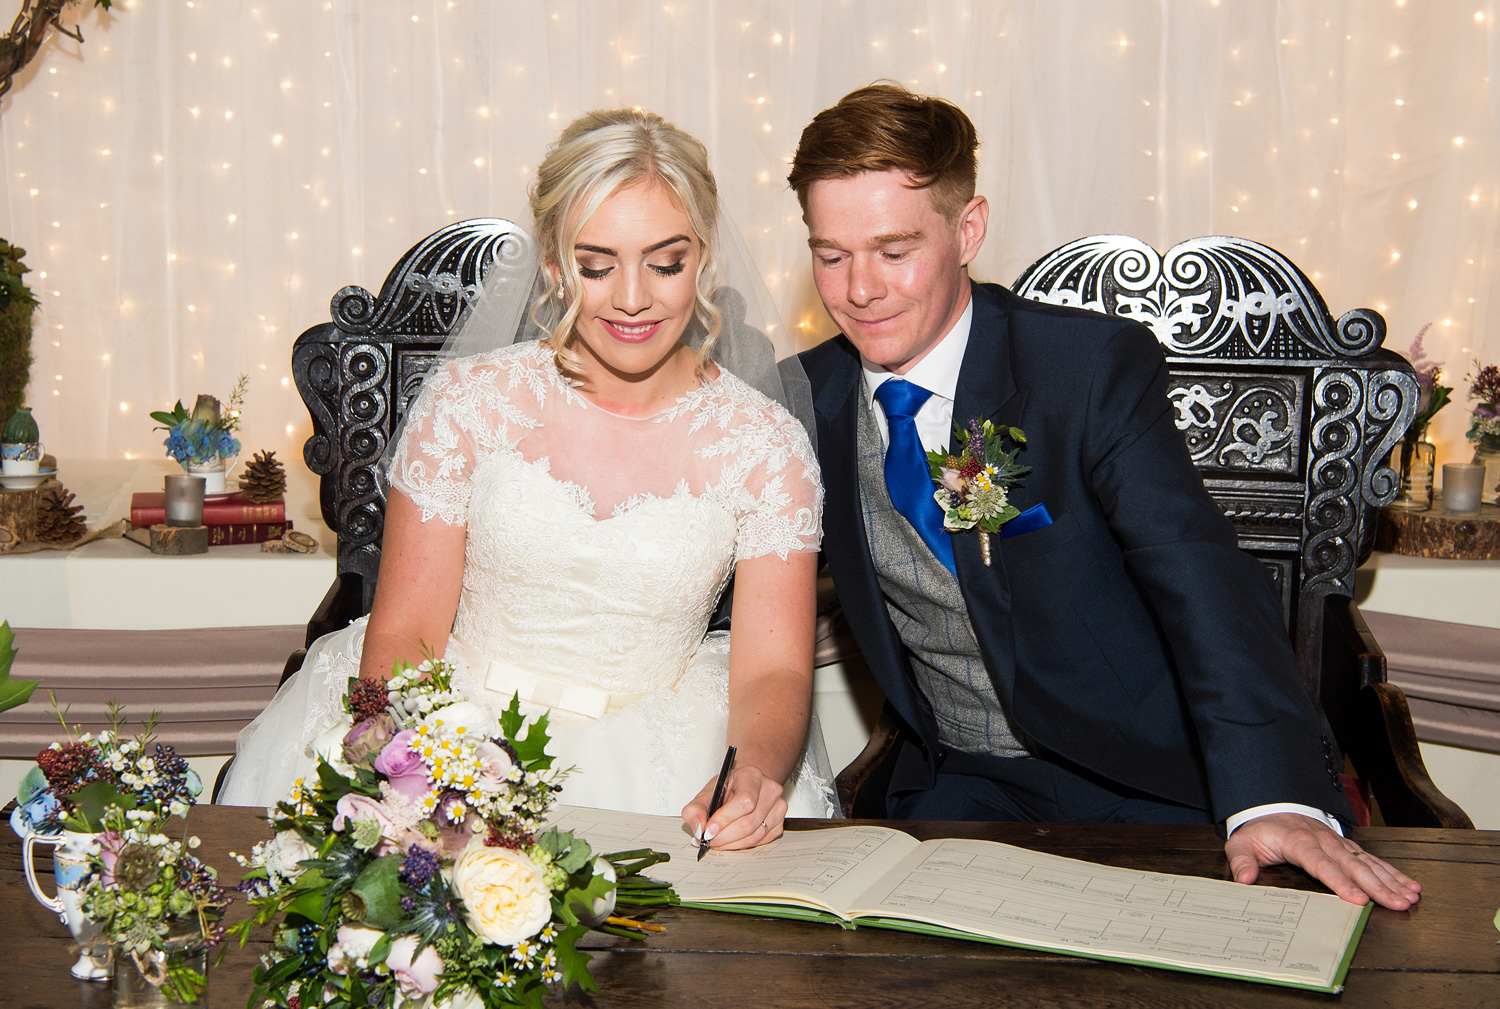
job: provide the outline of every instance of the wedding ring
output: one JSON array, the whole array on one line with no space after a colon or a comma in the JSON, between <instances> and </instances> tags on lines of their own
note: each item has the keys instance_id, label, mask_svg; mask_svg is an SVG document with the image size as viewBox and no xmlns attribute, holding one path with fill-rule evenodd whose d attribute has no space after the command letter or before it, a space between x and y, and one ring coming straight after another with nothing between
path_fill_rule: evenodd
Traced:
<instances>
[{"instance_id":1,"label":"wedding ring","mask_svg":"<svg viewBox=\"0 0 1500 1009\"><path fill-rule=\"evenodd\" d=\"M1355 850L1350 853L1357 858L1361 857L1366 853L1361 850Z\"/></svg>"}]
</instances>

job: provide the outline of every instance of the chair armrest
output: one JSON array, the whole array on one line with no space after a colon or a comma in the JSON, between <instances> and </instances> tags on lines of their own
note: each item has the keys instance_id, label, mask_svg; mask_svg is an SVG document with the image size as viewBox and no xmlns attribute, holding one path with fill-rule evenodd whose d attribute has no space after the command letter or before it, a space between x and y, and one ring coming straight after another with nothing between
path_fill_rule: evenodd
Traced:
<instances>
[{"instance_id":1,"label":"chair armrest","mask_svg":"<svg viewBox=\"0 0 1500 1009\"><path fill-rule=\"evenodd\" d=\"M360 575L350 572L344 572L337 575L308 623L305 643L308 647L319 638L345 627L364 613L362 579Z\"/></svg>"},{"instance_id":2,"label":"chair armrest","mask_svg":"<svg viewBox=\"0 0 1500 1009\"><path fill-rule=\"evenodd\" d=\"M1372 726L1383 726L1389 749L1375 751L1373 755L1378 762L1386 752L1391 760L1379 776L1369 775L1372 790L1386 824L1396 826L1424 826L1473 829L1474 823L1459 806L1441 792L1431 779L1422 760L1408 704L1400 688L1390 683L1373 683L1362 689L1362 703L1368 712L1367 721Z\"/></svg>"},{"instance_id":3,"label":"chair armrest","mask_svg":"<svg viewBox=\"0 0 1500 1009\"><path fill-rule=\"evenodd\" d=\"M1323 707L1341 748L1353 763L1356 773L1368 783L1387 825L1468 828L1474 827L1468 815L1434 785L1423 762L1406 698L1400 689L1386 681L1386 658L1355 604L1346 597L1329 597L1325 618L1321 689Z\"/></svg>"},{"instance_id":4,"label":"chair armrest","mask_svg":"<svg viewBox=\"0 0 1500 1009\"><path fill-rule=\"evenodd\" d=\"M857 757L835 777L835 784L841 807L847 817L885 818L885 787L890 777L891 765L900 738L901 724L888 702L883 707L866 745Z\"/></svg>"}]
</instances>

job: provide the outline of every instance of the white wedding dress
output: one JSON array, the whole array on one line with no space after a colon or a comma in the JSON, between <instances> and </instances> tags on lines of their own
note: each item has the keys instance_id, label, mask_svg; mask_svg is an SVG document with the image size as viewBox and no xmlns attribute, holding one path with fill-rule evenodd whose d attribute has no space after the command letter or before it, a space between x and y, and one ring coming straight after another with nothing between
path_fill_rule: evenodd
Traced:
<instances>
[{"instance_id":1,"label":"white wedding dress","mask_svg":"<svg viewBox=\"0 0 1500 1009\"><path fill-rule=\"evenodd\" d=\"M570 804L674 815L716 774L726 748L729 637L704 632L737 560L819 549L822 490L807 433L785 410L725 371L648 419L617 416L590 403L560 375L547 345L527 343L452 362L425 382L392 460L391 486L419 506L423 520L467 526L462 592L445 657L457 664L456 685L497 713L519 691L526 714L551 710L552 754L577 770L566 779L560 800ZM365 620L314 642L300 670L241 734L221 804L267 806L286 797L297 777L312 777L311 744L339 721L347 679L358 673ZM786 787L791 816L835 816L831 775L816 719L802 760Z\"/></svg>"}]
</instances>

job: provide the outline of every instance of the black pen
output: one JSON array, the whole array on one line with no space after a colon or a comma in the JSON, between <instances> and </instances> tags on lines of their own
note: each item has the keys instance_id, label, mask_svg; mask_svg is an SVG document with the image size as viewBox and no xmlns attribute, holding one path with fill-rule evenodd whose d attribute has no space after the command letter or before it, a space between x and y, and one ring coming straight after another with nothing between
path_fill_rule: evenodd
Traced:
<instances>
[{"instance_id":1,"label":"black pen","mask_svg":"<svg viewBox=\"0 0 1500 1009\"><path fill-rule=\"evenodd\" d=\"M708 810L708 820L719 809L723 801L726 782L734 763L736 752L736 746L729 745L715 787ZM704 826L704 837L701 839L697 859L701 861L709 847L709 839L707 835L708 822L706 818Z\"/></svg>"}]
</instances>

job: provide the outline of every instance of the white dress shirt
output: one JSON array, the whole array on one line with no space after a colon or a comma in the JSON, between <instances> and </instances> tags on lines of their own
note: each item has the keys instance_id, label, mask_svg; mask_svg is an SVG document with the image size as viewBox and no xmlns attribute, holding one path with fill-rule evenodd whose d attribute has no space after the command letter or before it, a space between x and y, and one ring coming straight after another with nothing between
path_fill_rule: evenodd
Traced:
<instances>
[{"instance_id":1,"label":"white dress shirt","mask_svg":"<svg viewBox=\"0 0 1500 1009\"><path fill-rule=\"evenodd\" d=\"M974 303L971 297L961 317L950 331L915 365L904 375L897 375L861 356L861 363L872 410L878 426L883 446L889 446L888 423L874 393L881 383L894 378L902 378L932 392L914 418L924 451L949 449L954 440L952 431L954 403L959 376L971 332ZM1236 829L1252 819L1281 812L1295 812L1320 821L1342 836L1342 828L1336 817L1317 808L1295 803L1272 803L1249 808L1231 816L1226 821L1226 832L1231 835Z\"/></svg>"}]
</instances>

